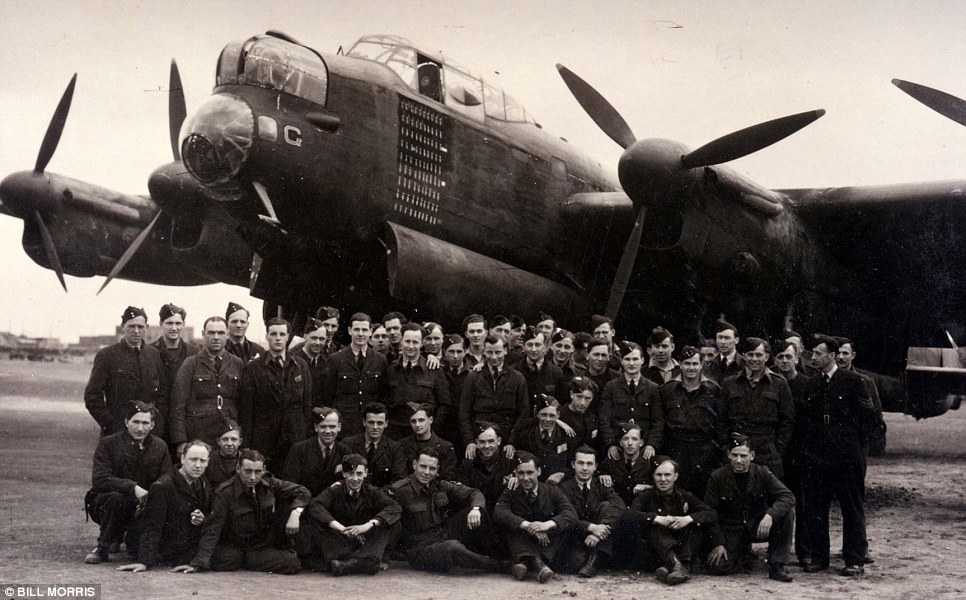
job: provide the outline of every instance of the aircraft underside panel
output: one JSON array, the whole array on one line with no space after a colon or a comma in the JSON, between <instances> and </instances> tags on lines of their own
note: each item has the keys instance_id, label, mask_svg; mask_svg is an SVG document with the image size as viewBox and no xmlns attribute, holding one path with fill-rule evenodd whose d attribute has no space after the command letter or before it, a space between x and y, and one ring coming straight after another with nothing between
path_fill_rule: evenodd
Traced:
<instances>
[{"instance_id":1,"label":"aircraft underside panel","mask_svg":"<svg viewBox=\"0 0 966 600\"><path fill-rule=\"evenodd\" d=\"M572 321L584 322L593 313L591 303L568 287L532 273L394 223L387 223L388 269L390 292L393 297L403 302L424 307L432 314L447 314L464 315L474 313L530 314L539 311L546 311L556 316L563 324Z\"/></svg>"}]
</instances>

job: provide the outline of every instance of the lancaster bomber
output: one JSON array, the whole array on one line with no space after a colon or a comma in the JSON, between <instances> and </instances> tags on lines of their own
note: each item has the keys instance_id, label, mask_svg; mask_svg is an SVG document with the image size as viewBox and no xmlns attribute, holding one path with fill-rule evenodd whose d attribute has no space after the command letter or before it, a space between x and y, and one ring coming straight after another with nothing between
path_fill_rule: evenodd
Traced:
<instances>
[{"instance_id":1,"label":"lancaster bomber","mask_svg":"<svg viewBox=\"0 0 966 600\"><path fill-rule=\"evenodd\" d=\"M778 118L722 136L694 150L667 139L638 139L618 111L592 85L562 65L556 66L566 87L590 118L624 150L614 172L542 127L538 119L493 80L441 54L389 35L365 36L344 52L321 53L282 33L271 31L226 45L218 58L212 95L188 115L177 66L172 60L169 90L169 124L173 161L157 168L148 179L149 196L123 194L46 170L66 123L77 76L72 79L54 113L33 169L8 175L0 185L3 212L24 220L23 249L37 264L54 271L66 289L63 275L116 278L166 285L234 284L263 300L265 315L283 315L298 325L321 304L374 312L395 309L437 320L449 331L471 312L532 315L545 310L564 327L583 330L594 312L612 316L623 336L642 337L658 323L672 329L681 341L695 342L721 314L748 334L775 334L789 325L804 333L847 333L862 348L863 367L895 379L901 393L884 395L884 408L926 417L944 413L965 390L966 369L950 361L922 365L908 357L948 345L947 331L962 335L966 303L966 180L861 187L771 190L723 165L776 143L822 117L822 109ZM966 101L898 79L895 84L924 104L965 125Z\"/></svg>"}]
</instances>

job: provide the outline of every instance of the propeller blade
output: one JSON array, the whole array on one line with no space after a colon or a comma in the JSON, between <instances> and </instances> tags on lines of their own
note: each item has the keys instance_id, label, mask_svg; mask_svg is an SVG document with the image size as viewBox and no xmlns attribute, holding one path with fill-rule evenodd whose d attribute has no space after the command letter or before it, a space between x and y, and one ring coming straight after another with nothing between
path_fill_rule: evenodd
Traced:
<instances>
[{"instance_id":1,"label":"propeller blade","mask_svg":"<svg viewBox=\"0 0 966 600\"><path fill-rule=\"evenodd\" d=\"M616 319L630 280L633 274L635 264L641 241L644 220L647 212L646 206L642 205L638 213L634 226L625 246L615 277L610 296L605 311L605 315L612 320Z\"/></svg>"},{"instance_id":2,"label":"propeller blade","mask_svg":"<svg viewBox=\"0 0 966 600\"><path fill-rule=\"evenodd\" d=\"M53 239L39 211L34 210L33 214L34 218L39 228L47 257L51 267L55 272L61 285L66 293L68 291L65 281L63 269L59 259Z\"/></svg>"},{"instance_id":3,"label":"propeller blade","mask_svg":"<svg viewBox=\"0 0 966 600\"><path fill-rule=\"evenodd\" d=\"M592 120L613 140L623 148L627 148L637 140L625 120L618 112L600 93L578 76L561 64L557 64L556 67L561 76L575 98Z\"/></svg>"},{"instance_id":4,"label":"propeller blade","mask_svg":"<svg viewBox=\"0 0 966 600\"><path fill-rule=\"evenodd\" d=\"M100 288L96 295L99 295L116 276L121 272L138 250L149 235L161 215L162 211L160 209L152 220L147 226L134 240L117 262Z\"/></svg>"},{"instance_id":5,"label":"propeller blade","mask_svg":"<svg viewBox=\"0 0 966 600\"><path fill-rule=\"evenodd\" d=\"M932 88L898 79L893 79L892 83L916 100L942 115L966 127L966 100L962 99Z\"/></svg>"},{"instance_id":6,"label":"propeller blade","mask_svg":"<svg viewBox=\"0 0 966 600\"><path fill-rule=\"evenodd\" d=\"M176 61L172 59L171 63L169 81L169 130L171 146L174 158L176 162L181 160L178 142L181 127L186 117L186 107L183 89Z\"/></svg>"},{"instance_id":7,"label":"propeller blade","mask_svg":"<svg viewBox=\"0 0 966 600\"><path fill-rule=\"evenodd\" d=\"M754 153L787 137L813 122L825 114L824 108L784 117L765 122L731 133L712 141L682 157L682 165L687 168L703 167L727 162Z\"/></svg>"},{"instance_id":8,"label":"propeller blade","mask_svg":"<svg viewBox=\"0 0 966 600\"><path fill-rule=\"evenodd\" d=\"M44 171L55 151L62 133L70 107L77 77L76 72L71 79L55 110L40 148L34 171L39 173Z\"/></svg>"}]
</instances>

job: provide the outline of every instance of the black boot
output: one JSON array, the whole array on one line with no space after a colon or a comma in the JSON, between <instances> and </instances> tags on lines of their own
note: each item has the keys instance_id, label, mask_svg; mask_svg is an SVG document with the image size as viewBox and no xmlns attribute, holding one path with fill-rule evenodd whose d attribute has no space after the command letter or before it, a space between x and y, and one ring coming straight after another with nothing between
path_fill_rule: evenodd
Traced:
<instances>
[{"instance_id":1,"label":"black boot","mask_svg":"<svg viewBox=\"0 0 966 600\"><path fill-rule=\"evenodd\" d=\"M537 574L537 581L542 584L547 582L552 579L557 579L559 578L553 570L548 566L538 557L533 559L534 570Z\"/></svg>"},{"instance_id":2,"label":"black boot","mask_svg":"<svg viewBox=\"0 0 966 600\"><path fill-rule=\"evenodd\" d=\"M331 572L334 577L336 577L358 573L362 572L362 565L358 558L348 558L343 560L335 560L331 561Z\"/></svg>"},{"instance_id":3,"label":"black boot","mask_svg":"<svg viewBox=\"0 0 966 600\"><path fill-rule=\"evenodd\" d=\"M794 580L789 574L785 568L785 565L781 563L772 563L769 568L769 577L770 579L782 582L790 582Z\"/></svg>"},{"instance_id":4,"label":"black boot","mask_svg":"<svg viewBox=\"0 0 966 600\"><path fill-rule=\"evenodd\" d=\"M597 564L599 557L598 551L595 549L590 554L585 564L580 569L577 574L581 577L590 578L595 576L597 572Z\"/></svg>"},{"instance_id":5,"label":"black boot","mask_svg":"<svg viewBox=\"0 0 966 600\"><path fill-rule=\"evenodd\" d=\"M666 581L668 585L677 585L688 580L690 577L687 567L680 561L676 555L672 553L669 560L669 567L670 571Z\"/></svg>"}]
</instances>

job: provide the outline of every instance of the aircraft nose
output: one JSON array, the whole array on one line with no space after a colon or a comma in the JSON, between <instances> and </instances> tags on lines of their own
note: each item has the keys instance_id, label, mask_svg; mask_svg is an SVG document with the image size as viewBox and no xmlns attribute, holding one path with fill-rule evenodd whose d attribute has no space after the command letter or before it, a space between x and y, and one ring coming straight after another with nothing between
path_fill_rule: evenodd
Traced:
<instances>
[{"instance_id":1,"label":"aircraft nose","mask_svg":"<svg viewBox=\"0 0 966 600\"><path fill-rule=\"evenodd\" d=\"M56 206L56 202L51 191L51 183L49 178L46 174L32 171L24 171L10 174L0 182L0 200L3 204L4 211L20 218L25 218L37 209L44 214Z\"/></svg>"},{"instance_id":2,"label":"aircraft nose","mask_svg":"<svg viewBox=\"0 0 966 600\"><path fill-rule=\"evenodd\" d=\"M236 96L229 94L215 94L207 99L194 114L186 125L181 150L183 162L190 174L204 185L212 187L227 184L240 172L251 150L254 131L254 114L248 104Z\"/></svg>"}]
</instances>

